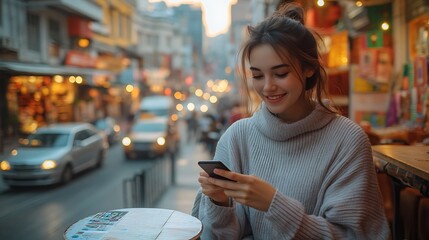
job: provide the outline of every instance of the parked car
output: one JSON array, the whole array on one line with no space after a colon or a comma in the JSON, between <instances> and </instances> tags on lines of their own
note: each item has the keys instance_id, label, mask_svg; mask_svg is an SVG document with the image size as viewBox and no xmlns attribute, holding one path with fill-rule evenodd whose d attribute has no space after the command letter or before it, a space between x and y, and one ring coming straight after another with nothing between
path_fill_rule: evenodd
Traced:
<instances>
[{"instance_id":1,"label":"parked car","mask_svg":"<svg viewBox=\"0 0 429 240\"><path fill-rule=\"evenodd\" d=\"M10 155L0 162L0 169L5 183L11 186L24 186L47 185L58 183L67 183L72 179L73 175L87 169L101 166L105 155L106 147L102 137L91 124L85 123L62 123L39 128L35 133L31 134L25 139L21 139L19 147L11 151Z\"/></svg>"},{"instance_id":2,"label":"parked car","mask_svg":"<svg viewBox=\"0 0 429 240\"><path fill-rule=\"evenodd\" d=\"M99 132L105 135L110 146L111 145L115 143L119 140L120 128L115 119L111 117L107 117L105 118L99 119L94 122L94 125Z\"/></svg>"},{"instance_id":3,"label":"parked car","mask_svg":"<svg viewBox=\"0 0 429 240\"><path fill-rule=\"evenodd\" d=\"M152 117L137 121L132 125L130 130L126 137L123 138L122 143L126 159L131 159L137 157L138 154L146 154L150 156L160 156L165 154L169 150L168 145L172 143L173 139L171 135L170 127L169 123L169 119L165 117Z\"/></svg>"}]
</instances>

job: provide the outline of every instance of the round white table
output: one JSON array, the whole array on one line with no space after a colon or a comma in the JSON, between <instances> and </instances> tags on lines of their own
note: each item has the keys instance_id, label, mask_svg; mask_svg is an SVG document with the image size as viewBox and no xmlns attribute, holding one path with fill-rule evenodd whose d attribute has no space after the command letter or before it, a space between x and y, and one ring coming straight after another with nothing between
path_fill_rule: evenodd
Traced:
<instances>
[{"instance_id":1,"label":"round white table","mask_svg":"<svg viewBox=\"0 0 429 240\"><path fill-rule=\"evenodd\" d=\"M181 239L198 239L202 230L202 224L198 219L190 215L174 210L154 208L126 208L107 211L98 213L80 220L71 225L64 233L64 239L69 240L98 240L141 239Z\"/></svg>"}]
</instances>

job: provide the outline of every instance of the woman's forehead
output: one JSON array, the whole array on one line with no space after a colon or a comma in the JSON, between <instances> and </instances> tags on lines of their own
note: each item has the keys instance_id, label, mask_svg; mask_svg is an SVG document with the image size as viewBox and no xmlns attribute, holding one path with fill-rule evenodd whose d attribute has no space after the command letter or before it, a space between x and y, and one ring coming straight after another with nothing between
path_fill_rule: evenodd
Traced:
<instances>
[{"instance_id":1,"label":"woman's forehead","mask_svg":"<svg viewBox=\"0 0 429 240\"><path fill-rule=\"evenodd\" d=\"M291 65L289 58L287 55L287 53L283 48L280 52L273 48L271 45L267 44L263 44L255 47L251 50L249 57L249 62L252 67L254 67L258 68L274 66L281 64Z\"/></svg>"}]
</instances>

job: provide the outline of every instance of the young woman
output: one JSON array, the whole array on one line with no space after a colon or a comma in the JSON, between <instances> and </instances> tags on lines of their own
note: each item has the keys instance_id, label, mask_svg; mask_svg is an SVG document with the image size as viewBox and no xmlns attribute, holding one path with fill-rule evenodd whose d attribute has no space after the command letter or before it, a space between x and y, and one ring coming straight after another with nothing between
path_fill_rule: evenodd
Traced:
<instances>
[{"instance_id":1,"label":"young woman","mask_svg":"<svg viewBox=\"0 0 429 240\"><path fill-rule=\"evenodd\" d=\"M219 170L214 172L233 181L210 178L207 173L201 172L198 180L201 186L196 198L192 214L201 220L203 224L202 239L386 239L390 237L389 227L386 220L372 160L371 146L365 133L357 124L338 114L323 100L326 75L320 61L317 42L314 34L303 25L303 9L297 4L288 4L255 27L249 27L249 37L241 52L241 69L250 66L251 79L254 89L262 99L262 104L252 117L240 120L230 126L219 141L214 159L221 161L230 168L231 172ZM242 77L245 87L248 77L243 70Z\"/></svg>"}]
</instances>

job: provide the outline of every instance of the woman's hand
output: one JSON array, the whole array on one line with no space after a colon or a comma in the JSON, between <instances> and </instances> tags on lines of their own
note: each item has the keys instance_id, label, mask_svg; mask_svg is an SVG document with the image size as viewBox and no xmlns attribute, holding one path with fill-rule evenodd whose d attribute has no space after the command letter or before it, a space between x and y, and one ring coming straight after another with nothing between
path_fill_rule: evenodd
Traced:
<instances>
[{"instance_id":1,"label":"woman's hand","mask_svg":"<svg viewBox=\"0 0 429 240\"><path fill-rule=\"evenodd\" d=\"M253 175L246 175L219 169L215 169L214 172L215 173L226 178L233 180L233 181L222 180L213 178L209 178L206 174L207 186L210 186L210 189L216 189L216 196L222 196L223 202L227 202L229 197L233 198L235 201L247 206L257 209L261 211L266 211L268 210L276 191L276 189L266 182ZM225 197L221 194L222 189ZM219 201L214 198L211 198L215 201Z\"/></svg>"},{"instance_id":2,"label":"woman's hand","mask_svg":"<svg viewBox=\"0 0 429 240\"><path fill-rule=\"evenodd\" d=\"M198 179L202 189L202 192L210 198L217 204L222 206L226 206L229 204L228 197L224 192L224 189L217 186L211 183L209 179L210 179L209 175L205 172L200 172L200 175Z\"/></svg>"}]
</instances>

